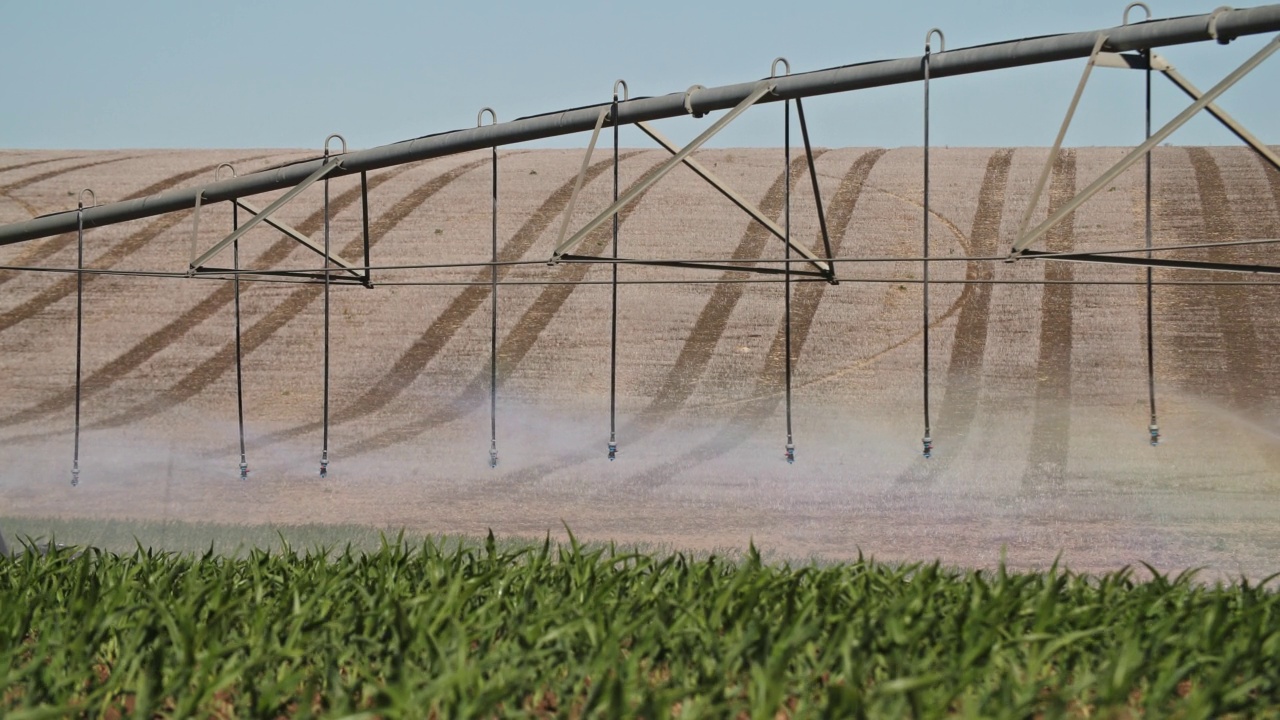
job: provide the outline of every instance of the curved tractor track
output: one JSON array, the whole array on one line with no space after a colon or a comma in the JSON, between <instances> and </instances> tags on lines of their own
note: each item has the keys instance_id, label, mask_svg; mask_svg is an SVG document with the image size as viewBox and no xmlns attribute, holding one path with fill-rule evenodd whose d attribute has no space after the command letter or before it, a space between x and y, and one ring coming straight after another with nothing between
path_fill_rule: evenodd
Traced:
<instances>
[{"instance_id":1,"label":"curved tractor track","mask_svg":"<svg viewBox=\"0 0 1280 720\"><path fill-rule=\"evenodd\" d=\"M920 472L915 466L897 478L898 483L932 484L943 475L970 439L982 385L981 378L987 345L992 285L964 286L972 290L964 299L957 322L946 374L945 391L933 434L948 448L930 460ZM970 252L977 255L991 255L998 252L1009 173L1014 150L1006 149L994 153L988 160L980 190L970 235ZM966 266L966 280L990 280L993 276L991 264L983 262L968 262Z\"/></svg>"},{"instance_id":2,"label":"curved tractor track","mask_svg":"<svg viewBox=\"0 0 1280 720\"><path fill-rule=\"evenodd\" d=\"M1056 488L1062 483L1067 463L1071 428L1073 311L1074 286L1067 284L1045 284L1042 289L1036 393L1027 471L1022 484L1025 489ZM1076 154L1074 150L1063 150L1055 160L1049 194L1049 214L1053 214L1074 195L1076 187ZM1074 229L1075 213L1071 213L1046 234L1046 250L1053 252L1068 252L1074 249ZM1075 278L1071 264L1063 262L1045 262L1044 278L1051 281L1069 281Z\"/></svg>"},{"instance_id":3,"label":"curved tractor track","mask_svg":"<svg viewBox=\"0 0 1280 720\"><path fill-rule=\"evenodd\" d=\"M734 416L713 438L673 460L628 479L627 484L637 489L651 489L664 485L680 472L691 469L723 456L747 441L762 423L774 413L783 400L784 328L779 328L776 333L765 366L757 377L756 390L749 401L740 405ZM799 356L810 329L813 315L827 286L815 283L798 286L793 303L793 313L799 308L807 308L802 311L803 325L798 324L793 314L793 361ZM951 307L931 324L937 325L945 321L968 301L967 291L972 287L966 285ZM848 211L851 219L857 195L849 199ZM839 237L842 245L849 224L847 219ZM960 236L967 252L972 252L969 240ZM801 301L802 295L811 293L815 296L811 300ZM849 191L861 190L861 182ZM987 195L985 186L980 194ZM836 252L835 237L832 250Z\"/></svg>"},{"instance_id":4,"label":"curved tractor track","mask_svg":"<svg viewBox=\"0 0 1280 720\"><path fill-rule=\"evenodd\" d=\"M86 376L82 384L82 397L88 398L108 388L144 362L172 345L193 328L217 314L234 301L234 289L230 283L224 283L194 306L156 332L150 334L125 352ZM32 407L0 419L0 427L16 425L69 408L75 402L75 389L72 387ZM282 238L271 245L259 258L262 265L269 266L284 260L298 245L291 239ZM340 193L330 201L331 215L335 215L359 200L361 189L357 186ZM323 208L313 213L297 226L302 233L312 234L322 226L324 214ZM369 178L369 191L413 167L402 166ZM123 424L116 419L133 418L138 411L135 407L98 423L109 427ZM31 437L44 437L61 434L68 431L60 430L35 434Z\"/></svg>"},{"instance_id":5,"label":"curved tractor track","mask_svg":"<svg viewBox=\"0 0 1280 720\"><path fill-rule=\"evenodd\" d=\"M509 378L563 305L577 288L577 284L545 285L498 348L498 386ZM356 442L341 451L344 455L358 455L385 449L413 439L435 427L460 418L482 406L489 386L489 372L485 370L476 374L464 390L452 401L421 418L383 431L371 437ZM611 236L608 225L602 225L582 242L580 253L586 255L599 253ZM555 280L570 283L581 281L592 267L588 264L568 264L556 274ZM619 212L619 226L623 225L643 200L647 190ZM655 163L640 175L642 179L665 162L665 158ZM549 213L544 221L549 223L557 213ZM560 196L568 183L556 192ZM564 193L563 202L567 203L568 195Z\"/></svg>"},{"instance_id":6,"label":"curved tractor track","mask_svg":"<svg viewBox=\"0 0 1280 720\"><path fill-rule=\"evenodd\" d=\"M383 408L402 394L490 297L490 287L475 285L463 288L385 374L355 400L335 412L331 418L331 427L361 419ZM570 199L577 178L574 176L558 187L500 249L499 258L508 261L523 258L540 236L563 211ZM256 448L294 438L321 429L322 423L317 421L303 424L270 434L250 445ZM584 182L589 183L612 166L612 158L589 166ZM472 282L487 283L490 279L490 268L479 269L472 278ZM509 273L511 266L499 266L498 271L499 282ZM622 161L640 153L635 151L619 154Z\"/></svg>"},{"instance_id":7,"label":"curved tractor track","mask_svg":"<svg viewBox=\"0 0 1280 720\"><path fill-rule=\"evenodd\" d=\"M659 391L646 407L621 428L619 439L630 444L660 429L661 424L682 408L692 394L727 326L733 310L742 295L743 285L716 285L676 360L659 386ZM829 226L838 234L833 237L832 251L838 253L857 199L874 165L888 151L877 149L865 153L855 159L846 172L830 205ZM502 479L505 484L523 485L535 482L551 474L600 457L600 452L584 453L531 467ZM760 257L770 236L762 227L752 221L744 232L734 253L735 259ZM817 308L817 303L805 304L799 294L816 288L819 298L826 287L826 283L802 283L797 286L797 295L793 304L793 317L807 326ZM776 218L781 212L784 196L785 174L779 173L759 204L761 211ZM800 157L793 166L793 172L805 171L804 159ZM820 237L813 252L825 253ZM815 160L827 151L815 150Z\"/></svg>"},{"instance_id":8,"label":"curved tractor track","mask_svg":"<svg viewBox=\"0 0 1280 720\"><path fill-rule=\"evenodd\" d=\"M1248 287L1213 286L1211 295L1218 319L1218 328L1222 342L1219 351L1224 355L1226 393L1235 407L1256 420L1267 416L1276 397L1275 385L1279 380L1273 363L1268 361L1252 318L1251 307L1263 303L1269 312L1278 308L1273 295L1252 293ZM1265 212L1234 212L1218 165L1207 148L1200 147L1187 149L1200 197L1205 241L1226 241L1258 236L1272 225ZM1272 473L1280 472L1280 449L1273 439L1254 438L1258 453ZM1211 261L1230 262L1235 259L1232 248L1214 248L1204 251L1204 257ZM1233 274L1218 273L1216 279L1239 279ZM1242 223L1248 232L1242 235L1236 217L1243 218Z\"/></svg>"},{"instance_id":9,"label":"curved tractor track","mask_svg":"<svg viewBox=\"0 0 1280 720\"><path fill-rule=\"evenodd\" d=\"M44 172L0 187L0 195L6 195L15 190L56 177L107 164L134 159L142 156L132 155L123 156L74 165L66 168ZM40 262L70 245L75 236L63 236L59 238L50 238L47 242L39 243L19 257L13 264L18 265L29 265ZM18 271L0 270L0 286L19 276ZM135 199L134 195L126 199Z\"/></svg>"},{"instance_id":10,"label":"curved tractor track","mask_svg":"<svg viewBox=\"0 0 1280 720\"><path fill-rule=\"evenodd\" d=\"M0 173L4 173L39 165L72 160L77 160L84 156L63 156L65 157L49 158L25 162L7 166L0 167Z\"/></svg>"}]
</instances>

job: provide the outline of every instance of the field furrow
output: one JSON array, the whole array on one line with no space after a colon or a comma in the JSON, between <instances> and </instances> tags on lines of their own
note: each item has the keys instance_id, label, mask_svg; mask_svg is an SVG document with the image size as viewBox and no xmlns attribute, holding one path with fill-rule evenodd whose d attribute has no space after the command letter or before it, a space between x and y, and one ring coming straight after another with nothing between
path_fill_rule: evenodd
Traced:
<instances>
[{"instance_id":1,"label":"field furrow","mask_svg":"<svg viewBox=\"0 0 1280 720\"><path fill-rule=\"evenodd\" d=\"M208 294L194 306L101 367L86 374L82 384L82 397L86 399L110 387L145 361L171 346L198 325L221 313L235 299L232 285L225 282ZM71 405L75 399L75 390L72 386L35 406L0 419L0 427L22 424L61 410ZM162 397L142 402L127 410L115 413L94 423L94 427L113 427L154 415L173 404ZM187 374L163 393L190 397L189 386L203 387L228 369L226 361L221 361ZM282 261L297 248L297 243L288 237L278 240L257 258L258 266L269 266ZM334 215L360 200L360 189L356 187L339 194L330 201L330 212ZM313 213L296 228L301 232L309 235L322 228L324 213L323 209ZM375 176L369 180L370 190L403 172L408 168L399 168ZM175 214L154 222L174 224L173 218L181 218L183 214ZM258 335L251 329L245 334L255 340L270 334ZM245 351L257 346L246 336ZM292 315L287 312L281 318L285 323ZM158 233L150 234L147 240L157 237Z\"/></svg>"},{"instance_id":2,"label":"field furrow","mask_svg":"<svg viewBox=\"0 0 1280 720\"><path fill-rule=\"evenodd\" d=\"M502 338L497 350L499 391L517 368L560 309L577 288L573 283L581 281L592 268L586 264L568 264L555 274L555 279L566 284L545 286L522 315L512 331ZM475 374L472 380L445 409L435 411L398 426L378 432L371 437L356 441L342 453L353 455L374 452L415 438L437 426L454 420L483 406L490 380L488 370ZM589 234L577 250L577 254L592 255L599 254L610 237L610 227L607 223ZM623 225L643 200L645 193L641 193L634 201L619 212L619 224ZM644 174L653 173L666 159L653 164ZM569 202L566 195L563 202Z\"/></svg>"},{"instance_id":3,"label":"field furrow","mask_svg":"<svg viewBox=\"0 0 1280 720\"><path fill-rule=\"evenodd\" d=\"M1027 489L1059 484L1066 469L1071 438L1073 310L1074 286L1067 284L1045 284L1041 296L1039 352L1037 364L1037 387L1027 474L1024 485ZM1076 158L1074 150L1063 150L1055 160L1048 198L1050 215L1076 194ZM1074 250L1074 226L1076 213L1071 213L1046 234L1044 248L1051 252L1068 252ZM1044 279L1049 283L1070 283L1074 278L1074 271L1070 263L1045 262Z\"/></svg>"}]
</instances>

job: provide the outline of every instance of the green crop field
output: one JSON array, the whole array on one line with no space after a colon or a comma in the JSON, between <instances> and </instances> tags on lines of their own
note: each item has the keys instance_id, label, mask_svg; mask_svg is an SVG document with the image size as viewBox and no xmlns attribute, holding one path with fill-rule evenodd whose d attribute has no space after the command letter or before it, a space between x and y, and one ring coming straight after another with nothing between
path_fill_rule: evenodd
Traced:
<instances>
[{"instance_id":1,"label":"green crop field","mask_svg":"<svg viewBox=\"0 0 1280 720\"><path fill-rule=\"evenodd\" d=\"M374 549L254 550L238 555L55 550L0 560L0 713L6 717L678 717L993 717L1280 716L1280 594L1257 584L1203 585L1189 575L1138 580L1128 571L1090 578L1055 568L1043 573L952 571L933 565L893 566L872 561L796 566L764 562L754 550L737 559L629 552L618 548L584 546L572 540L524 545L426 540L419 544L389 541Z\"/></svg>"}]
</instances>

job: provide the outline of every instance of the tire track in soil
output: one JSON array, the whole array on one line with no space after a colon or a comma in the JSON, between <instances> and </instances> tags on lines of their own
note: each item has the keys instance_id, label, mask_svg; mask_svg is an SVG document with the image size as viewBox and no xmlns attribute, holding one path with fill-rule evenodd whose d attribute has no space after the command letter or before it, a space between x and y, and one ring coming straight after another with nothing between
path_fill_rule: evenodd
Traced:
<instances>
[{"instance_id":1,"label":"tire track in soil","mask_svg":"<svg viewBox=\"0 0 1280 720\"><path fill-rule=\"evenodd\" d=\"M1238 286L1212 286L1211 297L1216 311L1221 344L1215 348L1225 362L1225 379L1214 384L1219 392L1225 392L1235 409L1244 413L1254 420L1265 418L1274 404L1276 383L1280 381L1275 365L1268 361L1254 325L1250 308L1259 302L1251 296L1251 288ZM1207 147L1188 148L1200 201L1205 241L1227 241L1241 238L1220 169ZM1273 441L1254 436L1253 445L1271 473L1280 472L1280 447ZM1213 248L1202 251L1202 258L1215 262L1229 262L1240 259L1231 248ZM1270 224L1266 213L1246 212L1244 221L1251 232L1260 229L1259 224ZM1214 279L1239 280L1237 273L1213 273ZM1274 307L1274 301L1266 303Z\"/></svg>"},{"instance_id":2,"label":"tire track in soil","mask_svg":"<svg viewBox=\"0 0 1280 720\"><path fill-rule=\"evenodd\" d=\"M345 456L355 456L388 448L413 439L433 428L460 418L484 405L489 390L489 370L477 373L461 393L450 402L419 419L382 432L343 448L340 452ZM569 284L545 286L498 347L498 386L509 378L563 305L578 286ZM580 253L586 255L600 253L611 238L611 226L606 224L591 233L582 243ZM556 281L575 282L583 279L592 266L584 263L567 265L556 276ZM619 212L619 226L623 225L647 195L647 190ZM567 203L572 190L571 183L567 183L553 196L560 207ZM639 177L644 178L667 160L663 159L652 165ZM539 222L550 223L558 213L552 212ZM624 194L630 187L621 189Z\"/></svg>"},{"instance_id":3,"label":"tire track in soil","mask_svg":"<svg viewBox=\"0 0 1280 720\"><path fill-rule=\"evenodd\" d=\"M711 358L711 354L727 326L733 305L724 313L724 302L718 303L715 317L709 317L715 296L715 291L695 322L695 332L703 336L715 336L708 352L699 347L696 353L689 351L692 332L652 401L619 431L619 438L629 444L648 436L660 428L691 396L695 383L683 381L676 376L688 372L682 362L700 362L693 373L700 378ZM848 225L867 179L875 164L888 150L876 149L862 154L850 165L829 205L828 226L837 233L832 238L832 251L837 255L847 233ZM502 478L504 487L529 485L549 475L600 457L602 453L582 453L540 464ZM823 283L803 283L798 285L793 298L793 317L803 320L805 336L827 284ZM734 257L759 257L770 235L753 222L743 234ZM785 176L780 175L766 192L759 208L766 214L778 216L782 208ZM816 300L802 301L799 293L812 294L816 289ZM825 252L820 235L813 252L820 254ZM736 304L741 295L741 286L718 285L714 288L734 287L740 291L731 303ZM775 338L769 356L780 347ZM825 151L815 151L815 160ZM756 236L760 231L766 236L762 239Z\"/></svg>"},{"instance_id":4,"label":"tire track in soil","mask_svg":"<svg viewBox=\"0 0 1280 720\"><path fill-rule=\"evenodd\" d=\"M945 391L937 420L939 432L933 433L950 449L922 466L914 466L897 477L897 484L932 484L942 476L969 441L979 399L987 342L992 285L964 286L973 289L962 304L955 331L945 381ZM1014 151L1009 149L995 152L988 160L970 233L970 253L977 255L994 255L998 250L1006 196L1008 176ZM966 266L966 279L984 281L993 278L992 265L986 262L968 262Z\"/></svg>"},{"instance_id":5,"label":"tire track in soil","mask_svg":"<svg viewBox=\"0 0 1280 720\"><path fill-rule=\"evenodd\" d=\"M63 175L106 164L135 159L142 156L132 155L118 157L79 164L66 168L44 172L0 187L0 195L6 195L15 190ZM18 258L13 264L20 265L32 265L45 259L74 242L75 235L64 235L47 238L48 242L36 245L32 250ZM21 271L0 270L0 286L17 277Z\"/></svg>"},{"instance_id":6,"label":"tire track in soil","mask_svg":"<svg viewBox=\"0 0 1280 720\"><path fill-rule=\"evenodd\" d=\"M212 317L234 301L234 289L230 283L225 283L209 294L196 305L157 331L144 338L131 348L88 375L82 383L82 398L88 398L109 387L142 363L169 347L197 325ZM75 389L72 387L30 408L0 419L0 428L28 422L71 406L75 399ZM290 238L281 238L274 243L260 256L259 260L265 267L283 261L298 245ZM331 215L337 214L360 199L360 187L349 188L330 200ZM297 226L298 230L309 235L321 228L323 221L323 209L319 209ZM403 166L369 178L370 192L413 166ZM43 438L68 432L61 430L34 434L27 439ZM130 414L133 410L128 410L116 417Z\"/></svg>"},{"instance_id":7,"label":"tire track in soil","mask_svg":"<svg viewBox=\"0 0 1280 720\"><path fill-rule=\"evenodd\" d=\"M783 328L779 328L769 354L769 362L758 378L755 396L739 407L733 418L709 441L675 459L627 480L627 484L637 490L652 489L666 484L678 473L722 457L743 444L756 432L759 426L773 414L785 398L782 378L785 340ZM930 324L935 326L947 320L952 314L961 310L972 295L971 286L965 285L957 299L948 310ZM961 241L967 253L973 254L972 242L962 237ZM797 345L793 335L793 356L798 356L804 341ZM980 189L980 198L990 195L985 186L984 177L984 187ZM967 274L976 271L968 262ZM796 306L796 298L793 298L793 312ZM851 218L854 207L848 209ZM826 285L820 288L825 292Z\"/></svg>"},{"instance_id":8,"label":"tire track in soil","mask_svg":"<svg viewBox=\"0 0 1280 720\"><path fill-rule=\"evenodd\" d=\"M179 212L162 216L112 246L95 259L86 263L86 267L97 269L110 269L142 248L173 226L187 219L189 212ZM76 275L68 274L21 305L0 315L0 333L39 314L52 305L76 292L77 280ZM215 163L176 174L124 197L122 201L144 198L166 190L200 175L213 172L221 163ZM29 258L27 262L46 258L76 242L76 234L64 234L55 238L45 245L40 257ZM104 277L99 275L85 275L84 282L86 286ZM257 156L235 160L237 162L249 162L267 156Z\"/></svg>"},{"instance_id":9,"label":"tire track in soil","mask_svg":"<svg viewBox=\"0 0 1280 720\"><path fill-rule=\"evenodd\" d=\"M66 156L55 158L49 158L10 165L4 167L0 167L0 173L5 173L34 166L56 162L75 160L80 159L85 156Z\"/></svg>"},{"instance_id":10,"label":"tire track in soil","mask_svg":"<svg viewBox=\"0 0 1280 720\"><path fill-rule=\"evenodd\" d=\"M1072 396L1073 285L1043 285L1042 295L1036 394L1027 469L1022 484L1024 490L1042 492L1061 488L1067 466L1070 443ZM1062 150L1055 160L1048 201L1050 216L1074 196L1076 186L1076 154L1074 150ZM1073 211L1046 234L1046 249L1051 252L1068 252L1074 249L1074 215ZM1044 262L1045 280L1070 281L1075 277L1071 264L1064 262Z\"/></svg>"},{"instance_id":11,"label":"tire track in soil","mask_svg":"<svg viewBox=\"0 0 1280 720\"><path fill-rule=\"evenodd\" d=\"M351 404L339 409L331 418L331 426L336 426L363 418L383 408L401 395L465 324L490 298L489 286L468 286L455 296L430 325L398 359L391 369ZM499 251L499 259L512 260L523 258L543 232L559 217L568 202L577 179L576 174L555 190L521 226ZM258 448L297 437L322 428L322 421L315 421L272 433L252 443L251 447ZM612 158L589 166L584 182L589 183L612 166ZM488 283L492 273L488 267L477 270L471 281ZM500 282L513 268L501 265L497 270ZM633 151L619 154L620 162L641 152Z\"/></svg>"}]
</instances>

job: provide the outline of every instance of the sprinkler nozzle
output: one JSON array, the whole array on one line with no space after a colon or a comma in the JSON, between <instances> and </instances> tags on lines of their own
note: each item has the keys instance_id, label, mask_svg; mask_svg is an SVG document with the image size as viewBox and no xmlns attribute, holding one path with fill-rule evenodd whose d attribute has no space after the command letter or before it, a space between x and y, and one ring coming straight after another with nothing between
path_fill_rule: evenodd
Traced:
<instances>
[{"instance_id":1,"label":"sprinkler nozzle","mask_svg":"<svg viewBox=\"0 0 1280 720\"><path fill-rule=\"evenodd\" d=\"M73 487L77 487L79 483L79 479L80 471L78 463L73 465L72 473L71 486Z\"/></svg>"},{"instance_id":2,"label":"sprinkler nozzle","mask_svg":"<svg viewBox=\"0 0 1280 720\"><path fill-rule=\"evenodd\" d=\"M795 461L795 445L791 442L789 440L785 447L785 456L788 464L793 464Z\"/></svg>"},{"instance_id":3,"label":"sprinkler nozzle","mask_svg":"<svg viewBox=\"0 0 1280 720\"><path fill-rule=\"evenodd\" d=\"M931 436L927 435L922 438L923 448L923 457L927 459L932 457L933 444Z\"/></svg>"},{"instance_id":4,"label":"sprinkler nozzle","mask_svg":"<svg viewBox=\"0 0 1280 720\"><path fill-rule=\"evenodd\" d=\"M493 443L489 451L489 464L490 468L496 468L498 461L498 453L496 447L496 443Z\"/></svg>"},{"instance_id":5,"label":"sprinkler nozzle","mask_svg":"<svg viewBox=\"0 0 1280 720\"><path fill-rule=\"evenodd\" d=\"M617 449L617 445L615 441L611 439L608 444L608 459L612 461L616 460Z\"/></svg>"},{"instance_id":6,"label":"sprinkler nozzle","mask_svg":"<svg viewBox=\"0 0 1280 720\"><path fill-rule=\"evenodd\" d=\"M1160 432L1157 424L1153 423L1149 426L1150 439L1150 443L1153 447L1158 445L1160 441Z\"/></svg>"},{"instance_id":7,"label":"sprinkler nozzle","mask_svg":"<svg viewBox=\"0 0 1280 720\"><path fill-rule=\"evenodd\" d=\"M327 477L328 468L329 462L326 451L322 456L320 463L319 477L323 479Z\"/></svg>"},{"instance_id":8,"label":"sprinkler nozzle","mask_svg":"<svg viewBox=\"0 0 1280 720\"><path fill-rule=\"evenodd\" d=\"M240 479L243 481L248 479L248 466L246 461L242 459L239 465L240 475Z\"/></svg>"}]
</instances>

